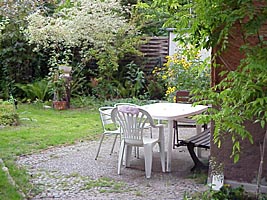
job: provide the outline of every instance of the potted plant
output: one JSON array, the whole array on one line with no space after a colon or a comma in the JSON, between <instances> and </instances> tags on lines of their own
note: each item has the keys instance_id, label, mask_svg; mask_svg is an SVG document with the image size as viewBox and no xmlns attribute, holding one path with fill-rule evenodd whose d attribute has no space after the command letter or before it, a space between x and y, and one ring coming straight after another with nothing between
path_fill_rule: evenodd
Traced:
<instances>
[{"instance_id":1,"label":"potted plant","mask_svg":"<svg viewBox=\"0 0 267 200\"><path fill-rule=\"evenodd\" d=\"M49 78L49 84L51 88L53 95L53 108L59 110L63 110L67 108L67 104L66 97L67 96L66 91L66 81L63 75L63 70L59 69L50 69Z\"/></svg>"}]
</instances>

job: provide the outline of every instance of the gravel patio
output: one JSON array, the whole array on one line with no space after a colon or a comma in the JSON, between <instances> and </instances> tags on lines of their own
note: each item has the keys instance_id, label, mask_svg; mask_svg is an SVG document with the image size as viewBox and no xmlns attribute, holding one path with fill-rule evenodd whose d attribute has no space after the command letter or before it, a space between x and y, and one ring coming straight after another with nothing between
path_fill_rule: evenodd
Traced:
<instances>
[{"instance_id":1,"label":"gravel patio","mask_svg":"<svg viewBox=\"0 0 267 200\"><path fill-rule=\"evenodd\" d=\"M122 168L122 175L117 175L118 142L116 146L113 154L109 155L113 139L113 137L107 137L102 146L98 160L94 160L99 141L85 141L69 146L64 146L48 149L38 154L29 155L20 157L17 162L20 166L25 167L27 171L31 176L31 182L38 191L37 195L33 192L29 195L32 200L42 199L47 200L51 199L70 200L101 199L174 199L178 200L183 199L184 194L193 192L206 190L207 186L198 183L193 179L189 177L193 174L190 170L193 165L192 161L186 147L180 147L177 149L173 150L173 168L171 173L162 173L160 164L159 153L155 150L153 156L152 178L145 179L144 162L142 149L140 149L140 159L133 157L130 168ZM194 134L195 129L187 128L180 128L181 137L185 137ZM210 153L204 150L204 159Z\"/></svg>"}]
</instances>

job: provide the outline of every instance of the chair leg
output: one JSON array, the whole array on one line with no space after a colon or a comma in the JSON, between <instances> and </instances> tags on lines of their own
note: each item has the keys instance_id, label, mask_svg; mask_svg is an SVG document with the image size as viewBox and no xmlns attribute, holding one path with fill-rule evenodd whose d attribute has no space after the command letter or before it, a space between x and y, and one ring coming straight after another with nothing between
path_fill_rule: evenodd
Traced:
<instances>
[{"instance_id":1,"label":"chair leg","mask_svg":"<svg viewBox=\"0 0 267 200\"><path fill-rule=\"evenodd\" d=\"M116 141L118 135L116 133L115 137L112 147L110 154L110 156L113 152Z\"/></svg>"},{"instance_id":2,"label":"chair leg","mask_svg":"<svg viewBox=\"0 0 267 200\"><path fill-rule=\"evenodd\" d=\"M147 144L145 145L144 146L144 150L145 164L145 168L146 178L150 178L151 177L152 165L152 146L151 144Z\"/></svg>"},{"instance_id":3,"label":"chair leg","mask_svg":"<svg viewBox=\"0 0 267 200\"><path fill-rule=\"evenodd\" d=\"M123 139L121 142L119 153L118 164L118 172L119 176L121 173L121 168L123 160L124 151L125 147L125 143Z\"/></svg>"},{"instance_id":4,"label":"chair leg","mask_svg":"<svg viewBox=\"0 0 267 200\"><path fill-rule=\"evenodd\" d=\"M128 145L126 145L126 152L125 165L126 167L130 167L130 160L132 152L132 146Z\"/></svg>"},{"instance_id":5,"label":"chair leg","mask_svg":"<svg viewBox=\"0 0 267 200\"><path fill-rule=\"evenodd\" d=\"M139 151L139 147L136 147L136 152L137 150L136 154L137 152L137 157L139 160L140 156L139 152L140 153Z\"/></svg>"},{"instance_id":6,"label":"chair leg","mask_svg":"<svg viewBox=\"0 0 267 200\"><path fill-rule=\"evenodd\" d=\"M96 160L97 160L100 150L102 144L105 134L102 134L101 138L100 139L99 145L95 159Z\"/></svg>"},{"instance_id":7,"label":"chair leg","mask_svg":"<svg viewBox=\"0 0 267 200\"><path fill-rule=\"evenodd\" d=\"M140 157L139 151L139 147L134 147L134 156L139 159Z\"/></svg>"}]
</instances>

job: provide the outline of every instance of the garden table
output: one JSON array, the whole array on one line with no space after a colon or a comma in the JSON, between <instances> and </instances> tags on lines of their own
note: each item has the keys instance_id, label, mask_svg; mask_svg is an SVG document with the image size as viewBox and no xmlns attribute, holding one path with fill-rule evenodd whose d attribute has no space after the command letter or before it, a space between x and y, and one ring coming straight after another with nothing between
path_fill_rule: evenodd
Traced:
<instances>
[{"instance_id":1,"label":"garden table","mask_svg":"<svg viewBox=\"0 0 267 200\"><path fill-rule=\"evenodd\" d=\"M167 147L167 166L166 170L167 172L171 172L171 161L173 136L173 120L177 120L195 115L200 114L207 110L208 106L200 105L193 106L192 104L174 103L153 103L155 104L150 104L142 106L140 107L145 110L151 115L153 119L162 120L167 120L168 122ZM197 129L196 130L197 134L201 132L201 125L197 125Z\"/></svg>"}]
</instances>

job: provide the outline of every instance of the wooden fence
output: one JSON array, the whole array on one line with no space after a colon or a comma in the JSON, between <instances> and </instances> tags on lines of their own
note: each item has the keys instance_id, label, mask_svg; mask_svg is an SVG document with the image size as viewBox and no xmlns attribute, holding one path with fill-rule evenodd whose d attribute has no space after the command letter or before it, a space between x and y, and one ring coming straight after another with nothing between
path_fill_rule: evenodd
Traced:
<instances>
[{"instance_id":1,"label":"wooden fence","mask_svg":"<svg viewBox=\"0 0 267 200\"><path fill-rule=\"evenodd\" d=\"M168 45L169 47L168 41L168 37L149 37L144 39L147 41L145 44L141 45L140 50L144 55L144 60L145 66L144 71L149 74L153 69L156 66L160 67L164 63L166 62L166 57L168 54Z\"/></svg>"}]
</instances>

